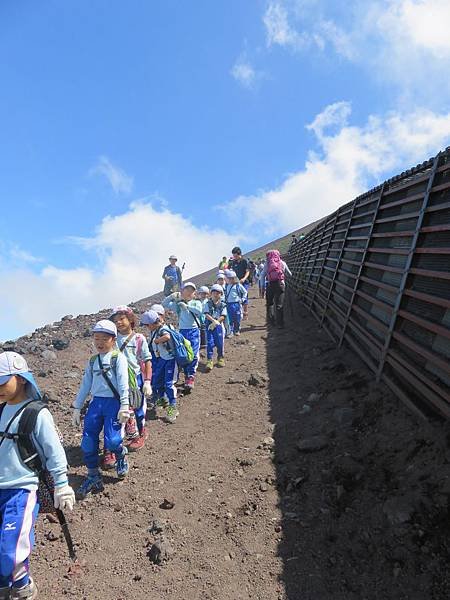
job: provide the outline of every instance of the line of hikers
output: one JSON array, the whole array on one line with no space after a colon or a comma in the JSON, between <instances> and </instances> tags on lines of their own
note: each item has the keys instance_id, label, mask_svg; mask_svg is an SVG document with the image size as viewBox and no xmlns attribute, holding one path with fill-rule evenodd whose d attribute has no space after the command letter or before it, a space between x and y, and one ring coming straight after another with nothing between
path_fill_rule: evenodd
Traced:
<instances>
[{"instance_id":1,"label":"line of hikers","mask_svg":"<svg viewBox=\"0 0 450 600\"><path fill-rule=\"evenodd\" d=\"M217 368L225 367L225 339L240 335L241 321L248 316L248 295L250 268L240 249L235 247L225 269L219 270L214 285L197 288L194 282L180 283L177 272L174 279L181 290L164 289L168 293L161 304L154 304L140 316L139 323L148 335L136 331L139 321L130 307L122 305L113 309L108 319L102 319L92 326L92 337L96 353L88 359L78 393L72 405L72 423L76 428L83 426L81 446L88 475L75 493L68 481L68 466L60 435L25 359L15 352L0 353L0 600L37 598L37 587L29 573L29 558L34 542L34 525L38 512L56 510L60 523L64 522L63 511L72 511L76 501L104 489L101 470L115 469L118 479L126 478L129 470L128 453L141 450L147 438L146 421L149 411L154 418L162 409L164 421L174 424L179 414L177 403L177 385L180 375L184 376L182 385L185 395L193 391L202 346L206 347L205 372L213 371L215 354ZM270 251L264 264L257 265L259 281L264 280L269 320L282 326L282 307L286 276L291 273L277 251ZM170 256L171 266L176 267L176 256ZM99 451L103 432L103 455ZM178 327L170 323L175 319Z\"/></svg>"}]
</instances>

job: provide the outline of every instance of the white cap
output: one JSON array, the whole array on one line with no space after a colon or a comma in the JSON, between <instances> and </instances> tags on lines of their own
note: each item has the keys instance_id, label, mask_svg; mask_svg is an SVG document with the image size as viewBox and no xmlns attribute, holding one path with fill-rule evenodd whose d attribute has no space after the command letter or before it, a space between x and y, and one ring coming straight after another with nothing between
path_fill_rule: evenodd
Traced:
<instances>
[{"instance_id":1,"label":"white cap","mask_svg":"<svg viewBox=\"0 0 450 600\"><path fill-rule=\"evenodd\" d=\"M178 260L176 255L171 255L169 258L169 260Z\"/></svg>"},{"instance_id":2,"label":"white cap","mask_svg":"<svg viewBox=\"0 0 450 600\"><path fill-rule=\"evenodd\" d=\"M92 333L103 333L111 335L115 337L117 336L117 328L115 324L111 320L107 319L104 319L97 322L92 329Z\"/></svg>"},{"instance_id":3,"label":"white cap","mask_svg":"<svg viewBox=\"0 0 450 600\"><path fill-rule=\"evenodd\" d=\"M197 288L194 282L189 281L185 283L184 282L183 289L185 289L187 287L192 287L194 290L194 292Z\"/></svg>"},{"instance_id":4,"label":"white cap","mask_svg":"<svg viewBox=\"0 0 450 600\"><path fill-rule=\"evenodd\" d=\"M209 293L209 289L208 286L202 286L198 288L198 292L205 293Z\"/></svg>"},{"instance_id":5,"label":"white cap","mask_svg":"<svg viewBox=\"0 0 450 600\"><path fill-rule=\"evenodd\" d=\"M236 277L236 273L234 271L230 270L226 270L225 273L226 278L234 278Z\"/></svg>"},{"instance_id":6,"label":"white cap","mask_svg":"<svg viewBox=\"0 0 450 600\"><path fill-rule=\"evenodd\" d=\"M150 309L142 314L140 321L141 326L142 325L151 325L156 323L159 319L159 314L154 310Z\"/></svg>"},{"instance_id":7,"label":"white cap","mask_svg":"<svg viewBox=\"0 0 450 600\"><path fill-rule=\"evenodd\" d=\"M154 311L159 315L165 315L165 308L160 304L154 304L150 306L150 310L153 311Z\"/></svg>"},{"instance_id":8,"label":"white cap","mask_svg":"<svg viewBox=\"0 0 450 600\"><path fill-rule=\"evenodd\" d=\"M211 292L216 291L222 293L223 293L223 287L219 284L214 284L211 288Z\"/></svg>"},{"instance_id":9,"label":"white cap","mask_svg":"<svg viewBox=\"0 0 450 600\"><path fill-rule=\"evenodd\" d=\"M17 375L26 372L30 372L26 360L22 356L15 352L8 351L0 354L0 386L7 382L12 375Z\"/></svg>"}]
</instances>

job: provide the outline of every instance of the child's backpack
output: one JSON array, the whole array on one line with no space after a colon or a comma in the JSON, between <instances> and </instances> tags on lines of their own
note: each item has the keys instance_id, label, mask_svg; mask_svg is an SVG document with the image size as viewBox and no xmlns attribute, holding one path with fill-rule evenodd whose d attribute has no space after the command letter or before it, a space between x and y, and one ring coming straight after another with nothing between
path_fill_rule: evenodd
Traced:
<instances>
[{"instance_id":1,"label":"child's backpack","mask_svg":"<svg viewBox=\"0 0 450 600\"><path fill-rule=\"evenodd\" d=\"M136 375L132 367L128 362L128 374L129 396L129 406L132 410L140 407L142 403L142 395L138 383ZM120 394L107 375L107 371L104 367L99 354L91 356L90 360L91 368L93 368L95 361L98 361L102 376L116 399L120 401ZM113 350L110 365L115 375L116 374L117 360L119 354L119 350Z\"/></svg>"},{"instance_id":2,"label":"child's backpack","mask_svg":"<svg viewBox=\"0 0 450 600\"><path fill-rule=\"evenodd\" d=\"M225 290L224 295L225 293L225 304L229 303L229 299L232 291L235 286L237 287L237 292L240 299L241 304L242 303L244 298L244 292L242 292L241 288L239 283L235 283L231 284L227 284Z\"/></svg>"},{"instance_id":3,"label":"child's backpack","mask_svg":"<svg viewBox=\"0 0 450 600\"><path fill-rule=\"evenodd\" d=\"M17 445L19 454L21 459L25 466L36 473L39 479L38 492L39 511L43 513L55 513L53 496L54 492L54 481L52 476L43 464L32 437L37 418L42 409L48 408L47 404L41 400L31 400L19 409L12 418L6 427L4 432L0 432L0 446L3 438L12 439ZM17 416L20 418L16 434L9 433L9 429ZM5 404L0 404L0 418L4 407ZM62 443L62 435L56 427L56 430Z\"/></svg>"},{"instance_id":4,"label":"child's backpack","mask_svg":"<svg viewBox=\"0 0 450 600\"><path fill-rule=\"evenodd\" d=\"M278 250L274 250L267 252L267 278L269 282L280 281L284 281L285 276L281 259L280 254Z\"/></svg>"},{"instance_id":5,"label":"child's backpack","mask_svg":"<svg viewBox=\"0 0 450 600\"><path fill-rule=\"evenodd\" d=\"M182 368L187 366L192 363L195 357L193 349L190 341L185 338L179 331L169 326L168 330L170 334L172 343L170 349L179 367Z\"/></svg>"}]
</instances>

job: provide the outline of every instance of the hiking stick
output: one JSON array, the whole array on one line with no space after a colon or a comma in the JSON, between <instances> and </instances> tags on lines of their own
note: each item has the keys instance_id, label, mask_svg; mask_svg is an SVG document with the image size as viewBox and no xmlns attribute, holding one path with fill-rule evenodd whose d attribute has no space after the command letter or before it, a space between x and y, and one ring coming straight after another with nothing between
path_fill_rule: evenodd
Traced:
<instances>
[{"instance_id":1,"label":"hiking stick","mask_svg":"<svg viewBox=\"0 0 450 600\"><path fill-rule=\"evenodd\" d=\"M61 509L56 509L56 514L62 530L68 548L69 556L73 562L77 560L76 553L72 537L69 528L66 518L64 514Z\"/></svg>"}]
</instances>

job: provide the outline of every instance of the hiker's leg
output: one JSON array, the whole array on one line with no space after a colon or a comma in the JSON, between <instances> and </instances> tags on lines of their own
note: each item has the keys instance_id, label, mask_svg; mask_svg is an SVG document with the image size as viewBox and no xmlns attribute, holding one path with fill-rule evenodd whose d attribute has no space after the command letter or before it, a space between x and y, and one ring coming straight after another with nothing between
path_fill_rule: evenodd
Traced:
<instances>
[{"instance_id":1,"label":"hiker's leg","mask_svg":"<svg viewBox=\"0 0 450 600\"><path fill-rule=\"evenodd\" d=\"M178 370L175 359L169 360L164 360L164 381L165 391L170 405L172 406L176 405L176 401L177 391L175 385L176 380L177 382Z\"/></svg>"},{"instance_id":2,"label":"hiker's leg","mask_svg":"<svg viewBox=\"0 0 450 600\"><path fill-rule=\"evenodd\" d=\"M215 328L213 333L214 335L214 342L217 349L217 353L219 359L220 358L224 356L224 329L223 325L220 325Z\"/></svg>"},{"instance_id":3,"label":"hiker's leg","mask_svg":"<svg viewBox=\"0 0 450 600\"><path fill-rule=\"evenodd\" d=\"M248 292L250 287L250 283L246 281L246 282L243 283L243 285L247 292L247 294L246 298L243 302L243 315L244 319L247 318L248 314L248 304L249 306Z\"/></svg>"},{"instance_id":4,"label":"hiker's leg","mask_svg":"<svg viewBox=\"0 0 450 600\"><path fill-rule=\"evenodd\" d=\"M118 421L117 416L120 406L120 401L114 398L109 398L104 400L103 406L104 406L103 414L104 420L104 429L105 447L116 455L116 458L121 457L123 452L124 426Z\"/></svg>"},{"instance_id":5,"label":"hiker's leg","mask_svg":"<svg viewBox=\"0 0 450 600\"><path fill-rule=\"evenodd\" d=\"M36 492L23 489L10 489L8 490L0 490L0 515L1 519L0 532L0 574L2 587L13 584L23 586L29 584L28 563L28 558L34 545L34 525L39 509Z\"/></svg>"},{"instance_id":6,"label":"hiker's leg","mask_svg":"<svg viewBox=\"0 0 450 600\"><path fill-rule=\"evenodd\" d=\"M269 282L267 287L266 294L266 304L267 320L270 324L274 322L274 282Z\"/></svg>"},{"instance_id":7,"label":"hiker's leg","mask_svg":"<svg viewBox=\"0 0 450 600\"><path fill-rule=\"evenodd\" d=\"M139 407L135 408L134 412L139 433L141 434L145 426L145 417L147 410L147 401L145 396L142 391L143 383L143 379L140 373L137 378L137 382L140 390L141 390L141 403Z\"/></svg>"},{"instance_id":8,"label":"hiker's leg","mask_svg":"<svg viewBox=\"0 0 450 600\"><path fill-rule=\"evenodd\" d=\"M283 310L284 306L285 290L285 283L278 281L276 284L274 296L275 312L275 316L276 324L280 327L284 327L284 317Z\"/></svg>"},{"instance_id":9,"label":"hiker's leg","mask_svg":"<svg viewBox=\"0 0 450 600\"><path fill-rule=\"evenodd\" d=\"M99 459L98 455L99 445L99 437L104 424L103 409L104 398L94 397L89 405L84 421L83 433L81 446L84 456L84 462L88 469L94 469L98 468ZM105 440L105 449L106 447L106 438Z\"/></svg>"},{"instance_id":10,"label":"hiker's leg","mask_svg":"<svg viewBox=\"0 0 450 600\"><path fill-rule=\"evenodd\" d=\"M184 337L190 341L194 354L194 359L185 369L185 375L188 377L194 377L196 372L199 360L200 342L200 330L197 328L190 329L181 329L180 332Z\"/></svg>"},{"instance_id":11,"label":"hiker's leg","mask_svg":"<svg viewBox=\"0 0 450 600\"><path fill-rule=\"evenodd\" d=\"M211 360L213 357L213 353L214 349L215 341L214 331L207 329L207 360Z\"/></svg>"},{"instance_id":12,"label":"hiker's leg","mask_svg":"<svg viewBox=\"0 0 450 600\"><path fill-rule=\"evenodd\" d=\"M164 380L162 376L163 359L159 357L155 357L152 361L152 377L151 381L153 397L154 397L154 403L158 399L162 397L164 393Z\"/></svg>"}]
</instances>

